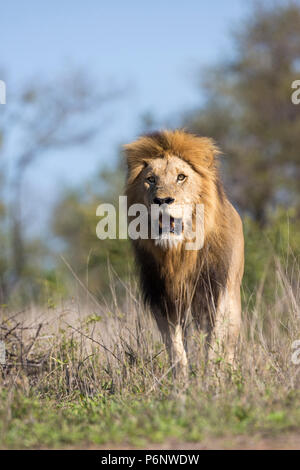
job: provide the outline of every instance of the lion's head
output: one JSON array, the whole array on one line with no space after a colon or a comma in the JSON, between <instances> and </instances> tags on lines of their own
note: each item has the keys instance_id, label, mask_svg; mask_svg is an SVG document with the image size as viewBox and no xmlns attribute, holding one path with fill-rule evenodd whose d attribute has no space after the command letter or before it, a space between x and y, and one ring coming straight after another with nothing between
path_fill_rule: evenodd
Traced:
<instances>
[{"instance_id":1,"label":"lion's head","mask_svg":"<svg viewBox=\"0 0 300 470\"><path fill-rule=\"evenodd\" d=\"M157 237L151 242L163 249L171 248L183 242L186 237L187 228L194 229L195 204L203 204L205 212L205 232L209 231L215 214L215 200L218 195L218 182L215 156L217 155L218 150L211 139L196 136L180 130L158 132L141 137L136 141L125 146L128 167L127 184L128 205L139 203L146 206L153 219L158 221L158 230ZM151 208L156 210L151 213Z\"/></svg>"}]
</instances>

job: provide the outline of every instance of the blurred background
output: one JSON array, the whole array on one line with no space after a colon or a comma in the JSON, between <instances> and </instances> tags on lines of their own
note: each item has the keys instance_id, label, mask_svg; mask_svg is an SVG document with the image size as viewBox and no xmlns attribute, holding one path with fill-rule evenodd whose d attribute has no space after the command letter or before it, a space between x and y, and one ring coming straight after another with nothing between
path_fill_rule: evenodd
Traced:
<instances>
[{"instance_id":1,"label":"blurred background","mask_svg":"<svg viewBox=\"0 0 300 470\"><path fill-rule=\"evenodd\" d=\"M82 281L97 298L109 295L112 274L120 284L135 275L129 241L120 240L99 241L96 236L96 207L103 202L116 202L123 191L125 171L121 146L141 133L164 127L183 127L198 134L213 137L222 149L221 168L227 193L243 217L246 237L246 270L243 289L246 303L262 292L257 286L263 286L265 297L273 296L277 260L284 266L294 288L293 274L300 252L300 106L292 103L292 82L300 78L300 3L296 1L270 1L216 0L212 2L189 1L142 2L127 0L73 2L69 0L46 2L12 0L1 5L0 58L0 79L5 81L7 89L6 104L0 106L0 304L3 309L10 304L45 303L51 309L62 299L72 297L76 285Z\"/></svg>"}]
</instances>

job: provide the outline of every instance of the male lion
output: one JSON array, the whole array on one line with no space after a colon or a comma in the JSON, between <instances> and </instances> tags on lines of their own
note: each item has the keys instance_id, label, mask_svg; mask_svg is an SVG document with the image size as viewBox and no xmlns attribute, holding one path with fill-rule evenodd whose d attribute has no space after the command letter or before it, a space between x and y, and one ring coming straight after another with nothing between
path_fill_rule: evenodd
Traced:
<instances>
[{"instance_id":1,"label":"male lion","mask_svg":"<svg viewBox=\"0 0 300 470\"><path fill-rule=\"evenodd\" d=\"M138 239L132 241L137 264L139 268L141 285L145 300L150 306L168 351L175 375L187 376L187 362L185 332L189 315L194 319L196 326L206 333L211 358L222 351L229 362L233 361L236 343L240 328L241 314L240 286L243 274L244 260L244 248L242 224L240 217L227 198L220 181L216 157L219 152L211 139L196 136L181 130L171 131L165 130L140 137L138 140L125 146L128 168L126 191L129 206L136 203L145 204L150 213L151 205L159 205L169 215L168 238L161 229L161 216L159 237L155 239ZM174 226L179 214L176 208L178 204L183 205L189 204L193 207L192 222L194 227L195 208L197 204L204 204L204 242L201 249L187 250L185 235L174 231Z\"/></svg>"}]
</instances>

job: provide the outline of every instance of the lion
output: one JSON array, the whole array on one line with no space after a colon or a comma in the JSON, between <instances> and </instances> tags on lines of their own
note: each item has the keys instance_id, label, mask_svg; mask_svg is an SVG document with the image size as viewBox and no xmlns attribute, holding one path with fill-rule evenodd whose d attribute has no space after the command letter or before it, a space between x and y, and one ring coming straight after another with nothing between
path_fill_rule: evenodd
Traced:
<instances>
[{"instance_id":1,"label":"lion","mask_svg":"<svg viewBox=\"0 0 300 470\"><path fill-rule=\"evenodd\" d=\"M126 186L126 194L129 204L144 204L150 212L152 207L157 207L169 216L168 229L168 237L162 229L161 217L159 214L159 237L132 240L144 300L150 307L167 349L175 377L188 377L188 363L186 345L187 325L191 317L199 330L204 332L206 338L208 359L213 359L222 352L229 363L234 362L241 321L241 302L240 289L244 267L244 245L242 221L237 212L227 198L219 176L218 163L219 149L210 138L200 137L182 130L165 130L141 136L135 141L124 146L128 168ZM191 220L195 228L195 208L198 203L204 206L204 237L201 249L187 250L184 232L175 233L174 226L178 218L178 205L192 205ZM181 225L187 222L181 218Z\"/></svg>"}]
</instances>

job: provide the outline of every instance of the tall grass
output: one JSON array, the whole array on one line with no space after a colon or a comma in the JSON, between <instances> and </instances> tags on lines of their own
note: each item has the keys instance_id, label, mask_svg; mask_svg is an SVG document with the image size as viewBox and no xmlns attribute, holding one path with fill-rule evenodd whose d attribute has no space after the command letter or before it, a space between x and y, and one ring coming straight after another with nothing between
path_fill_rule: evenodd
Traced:
<instances>
[{"instance_id":1,"label":"tall grass","mask_svg":"<svg viewBox=\"0 0 300 470\"><path fill-rule=\"evenodd\" d=\"M236 368L225 364L226 375L219 373L223 358L219 358L216 364L204 365L204 337L191 327L189 336L190 378L185 390L176 394L165 348L150 314L144 309L135 283L124 284L111 270L111 301L99 301L78 281L77 294L67 302L45 308L34 305L23 311L11 311L7 306L1 309L0 333L6 347L6 364L1 366L1 394L0 415L3 429L9 437L17 422L27 423L44 420L42 416L37 417L28 404L38 402L38 406L46 409L68 409L80 414L77 407L94 404L104 441L123 440L140 434L154 440L158 437L153 430L162 427L159 435L161 439L174 434L182 439L199 440L203 432L217 434L231 432L270 431L283 428L296 429L300 424L299 402L300 367L292 363L292 343L300 338L299 321L299 266L286 267L274 256L256 291L244 297L243 322L237 353ZM4 438L2 446L54 445L46 431L28 443L22 441L22 432L16 431L18 437ZM120 425L121 430L129 418L136 416L136 427L120 435L108 417L119 416L127 413ZM272 298L263 296L269 269L275 280ZM123 290L123 296L116 296L116 283ZM84 434L84 439L98 442L96 438ZM70 438L72 442L83 439L82 435ZM148 426L143 416L153 423Z\"/></svg>"}]
</instances>

